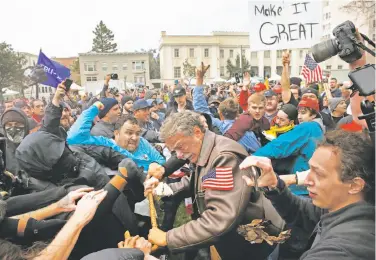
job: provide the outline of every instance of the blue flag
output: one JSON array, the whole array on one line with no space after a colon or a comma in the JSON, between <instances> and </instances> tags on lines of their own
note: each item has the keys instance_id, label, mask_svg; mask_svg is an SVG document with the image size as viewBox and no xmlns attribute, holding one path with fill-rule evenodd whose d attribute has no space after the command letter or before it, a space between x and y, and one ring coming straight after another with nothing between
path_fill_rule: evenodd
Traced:
<instances>
[{"instance_id":1,"label":"blue flag","mask_svg":"<svg viewBox=\"0 0 376 260\"><path fill-rule=\"evenodd\" d=\"M41 51L40 51L37 64L40 65L44 66L44 71L46 72L47 80L44 82L42 84L56 88L61 82L67 78L69 78L71 73L69 69L55 61L51 60Z\"/></svg>"}]
</instances>

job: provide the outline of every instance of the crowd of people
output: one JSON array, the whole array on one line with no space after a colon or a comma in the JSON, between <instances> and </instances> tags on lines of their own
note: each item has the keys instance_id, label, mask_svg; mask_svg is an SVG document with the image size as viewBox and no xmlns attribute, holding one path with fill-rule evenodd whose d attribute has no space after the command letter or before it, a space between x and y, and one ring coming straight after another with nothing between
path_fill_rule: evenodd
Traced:
<instances>
[{"instance_id":1,"label":"crowd of people","mask_svg":"<svg viewBox=\"0 0 376 260\"><path fill-rule=\"evenodd\" d=\"M364 121L358 119L361 96L348 89L352 82L339 82L333 77L326 83L312 83L304 86L299 78L289 76L290 55L284 51L282 59L283 69L280 82L251 84L250 74L245 72L241 83L205 86L204 75L210 66L202 64L196 70L196 86L190 86L178 80L162 89L129 89L120 91L109 86L111 75L106 77L102 91L97 95L67 91L63 81L57 88L50 101L35 99L21 99L10 102L3 109L1 118L2 130L0 194L0 258L9 260L50 259L116 260L125 259L173 259L175 254L184 253L184 259L213 259L216 253L222 259L305 259L375 259L375 211L374 207L375 185L375 150ZM265 233L278 237L282 231L290 230L290 238L280 244L258 239L245 238L238 231L239 225L249 224L254 220L263 220ZM158 221L158 226L152 226L148 203L145 198L149 193L162 198L159 202L163 216ZM179 206L188 200L192 205L192 220L178 227L173 226ZM353 68L363 65L363 59L349 65ZM125 230L130 232L131 237L124 237Z\"/></svg>"}]
</instances>

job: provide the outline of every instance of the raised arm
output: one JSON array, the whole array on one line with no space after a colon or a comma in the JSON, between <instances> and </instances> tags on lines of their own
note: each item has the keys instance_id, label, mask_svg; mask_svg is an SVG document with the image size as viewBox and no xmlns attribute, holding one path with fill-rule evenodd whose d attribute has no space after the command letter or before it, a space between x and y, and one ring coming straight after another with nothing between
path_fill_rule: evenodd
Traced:
<instances>
[{"instance_id":1,"label":"raised arm","mask_svg":"<svg viewBox=\"0 0 376 260\"><path fill-rule=\"evenodd\" d=\"M40 129L41 131L45 131L55 135L60 136L60 121L62 114L62 108L60 107L60 103L62 99L66 93L64 82L60 83L57 88L54 96L51 103L47 106L46 110L45 115L42 122L42 126Z\"/></svg>"},{"instance_id":2,"label":"raised arm","mask_svg":"<svg viewBox=\"0 0 376 260\"><path fill-rule=\"evenodd\" d=\"M283 53L282 60L283 67L281 79L282 93L282 100L284 104L289 103L289 102L291 98L290 81L290 74L289 70L290 60L290 53L287 51Z\"/></svg>"},{"instance_id":3,"label":"raised arm","mask_svg":"<svg viewBox=\"0 0 376 260\"><path fill-rule=\"evenodd\" d=\"M76 121L69 130L67 139L68 143L75 144L79 143L79 140L89 139L87 138L91 135L90 132L94 118L98 115L99 111L103 108L103 104L100 102L96 102L96 103L87 109L83 111Z\"/></svg>"}]
</instances>

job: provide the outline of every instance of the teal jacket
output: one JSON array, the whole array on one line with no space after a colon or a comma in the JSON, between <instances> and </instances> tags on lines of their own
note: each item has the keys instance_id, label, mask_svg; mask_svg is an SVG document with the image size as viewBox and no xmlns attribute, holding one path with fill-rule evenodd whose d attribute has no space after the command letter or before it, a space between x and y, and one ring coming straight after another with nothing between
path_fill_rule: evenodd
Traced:
<instances>
[{"instance_id":1,"label":"teal jacket","mask_svg":"<svg viewBox=\"0 0 376 260\"><path fill-rule=\"evenodd\" d=\"M161 165L165 163L165 159L160 154L148 141L141 137L138 148L132 153L127 150L122 148L116 144L114 140L106 137L100 136L92 136L90 132L94 118L99 114L99 110L96 106L92 105L91 107L84 111L70 129L68 133L67 141L69 145L92 145L109 147L118 152L131 159L140 167L144 167L144 170L147 171L151 163L154 162L161 164Z\"/></svg>"}]
</instances>

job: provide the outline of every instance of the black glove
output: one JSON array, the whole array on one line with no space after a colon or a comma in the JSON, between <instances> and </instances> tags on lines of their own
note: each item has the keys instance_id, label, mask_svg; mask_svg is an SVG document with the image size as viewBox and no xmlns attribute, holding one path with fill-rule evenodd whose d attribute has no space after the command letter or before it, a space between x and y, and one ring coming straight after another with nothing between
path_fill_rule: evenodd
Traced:
<instances>
[{"instance_id":1,"label":"black glove","mask_svg":"<svg viewBox=\"0 0 376 260\"><path fill-rule=\"evenodd\" d=\"M118 166L118 171L119 171L118 175L124 178L128 181L129 178L129 180L133 180L137 179L141 181L142 184L145 181L146 175L143 171L143 168L139 168L134 161L128 158L126 158L121 161Z\"/></svg>"}]
</instances>

